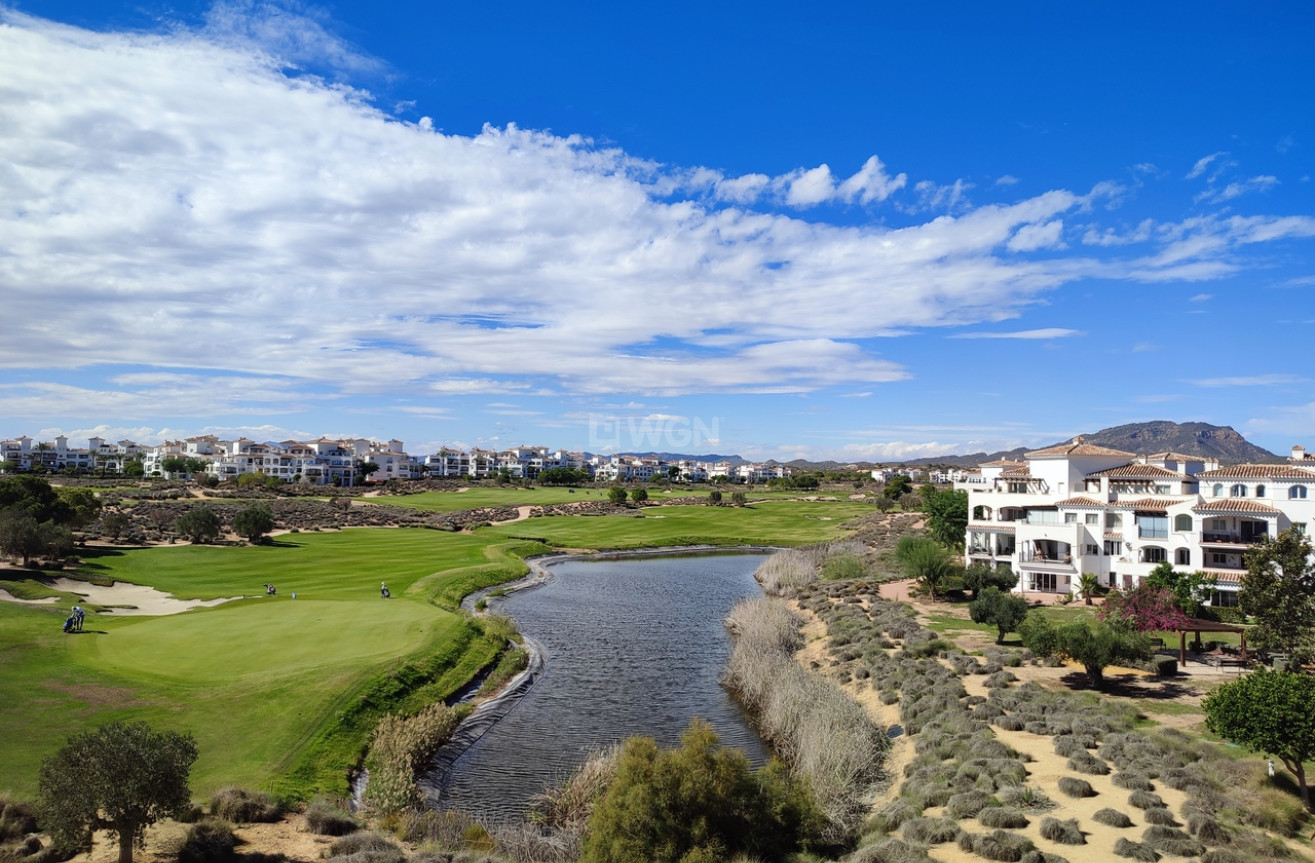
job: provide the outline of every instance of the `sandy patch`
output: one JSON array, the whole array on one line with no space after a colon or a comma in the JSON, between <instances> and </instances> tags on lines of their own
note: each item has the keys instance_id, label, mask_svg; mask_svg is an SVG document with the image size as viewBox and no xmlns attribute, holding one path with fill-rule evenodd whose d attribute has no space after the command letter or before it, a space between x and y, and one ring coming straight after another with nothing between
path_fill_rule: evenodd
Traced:
<instances>
[{"instance_id":1,"label":"sandy patch","mask_svg":"<svg viewBox=\"0 0 1315 863\"><path fill-rule=\"evenodd\" d=\"M510 524L526 520L530 518L531 514L535 507L531 505L524 505L517 508L517 516L513 518L500 521L496 521L490 522L490 525L495 526Z\"/></svg>"},{"instance_id":2,"label":"sandy patch","mask_svg":"<svg viewBox=\"0 0 1315 863\"><path fill-rule=\"evenodd\" d=\"M44 605L53 604L58 601L58 597L46 597L32 600L22 599L16 597L4 589L0 589L0 600L21 604L34 605Z\"/></svg>"},{"instance_id":3,"label":"sandy patch","mask_svg":"<svg viewBox=\"0 0 1315 863\"><path fill-rule=\"evenodd\" d=\"M285 856L289 860L309 863L323 858L334 837L315 835L307 830L304 817L299 814L289 814L277 823L239 825L234 831L241 842L237 849L239 853L255 851L266 854ZM165 819L147 829L145 850L135 850L133 863L174 863L177 859L177 848L185 838L189 825ZM110 841L104 832L97 832L93 838L92 851L71 857L72 863L115 863L118 859L118 841Z\"/></svg>"},{"instance_id":4,"label":"sandy patch","mask_svg":"<svg viewBox=\"0 0 1315 863\"><path fill-rule=\"evenodd\" d=\"M154 588L117 581L108 587L62 577L48 583L53 589L81 596L87 604L102 606L113 606L99 613L111 613L122 616L155 616L175 614L199 607L213 607L240 597L231 597L208 600L181 600ZM50 604L59 601L53 597L40 600L17 600L5 591L0 590L0 599L17 602Z\"/></svg>"}]
</instances>

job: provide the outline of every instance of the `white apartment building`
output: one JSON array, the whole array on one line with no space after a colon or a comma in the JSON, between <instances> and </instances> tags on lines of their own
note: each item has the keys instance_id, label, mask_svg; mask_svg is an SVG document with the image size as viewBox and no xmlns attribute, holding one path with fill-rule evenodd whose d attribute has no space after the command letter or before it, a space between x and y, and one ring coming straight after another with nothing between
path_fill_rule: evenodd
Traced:
<instances>
[{"instance_id":1,"label":"white apartment building","mask_svg":"<svg viewBox=\"0 0 1315 863\"><path fill-rule=\"evenodd\" d=\"M1104 586L1132 589L1162 561L1169 561L1176 569L1207 572L1218 580L1215 604L1235 604L1248 545L1293 526L1303 532L1315 518L1315 460L1306 460L1299 446L1287 464L1219 466L1216 461L1170 452L1142 456L1088 444L1077 438L1071 443L1027 453L1023 462L989 462L955 484L970 497L964 559L1008 566L1020 575L1019 591L1076 592L1081 574L1094 573Z\"/></svg>"}]
</instances>

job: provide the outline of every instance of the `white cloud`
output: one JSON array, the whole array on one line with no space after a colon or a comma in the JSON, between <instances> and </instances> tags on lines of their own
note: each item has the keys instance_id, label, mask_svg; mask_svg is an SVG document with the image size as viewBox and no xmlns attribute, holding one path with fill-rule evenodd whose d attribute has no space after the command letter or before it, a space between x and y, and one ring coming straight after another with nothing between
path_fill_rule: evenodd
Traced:
<instances>
[{"instance_id":1,"label":"white cloud","mask_svg":"<svg viewBox=\"0 0 1315 863\"><path fill-rule=\"evenodd\" d=\"M1231 164L1226 158L1229 154L1223 150L1198 159L1191 170L1186 174L1186 179L1194 179L1204 175L1210 167L1212 163L1227 164Z\"/></svg>"},{"instance_id":2,"label":"white cloud","mask_svg":"<svg viewBox=\"0 0 1315 863\"><path fill-rule=\"evenodd\" d=\"M1215 388L1226 387L1248 387L1273 386L1304 383L1305 379L1298 376L1287 374L1268 374L1264 375L1238 376L1191 380L1191 384L1201 387Z\"/></svg>"},{"instance_id":3,"label":"white cloud","mask_svg":"<svg viewBox=\"0 0 1315 863\"><path fill-rule=\"evenodd\" d=\"M1213 294L1204 293L1200 293L1191 297L1188 301L1194 303L1205 302L1213 299Z\"/></svg>"},{"instance_id":4,"label":"white cloud","mask_svg":"<svg viewBox=\"0 0 1315 863\"><path fill-rule=\"evenodd\" d=\"M1019 182L1018 178L1011 175L1005 174L996 179L995 184L997 186L1011 186L1016 184Z\"/></svg>"},{"instance_id":5,"label":"white cloud","mask_svg":"<svg viewBox=\"0 0 1315 863\"><path fill-rule=\"evenodd\" d=\"M1083 244L1107 247L1124 245L1145 242L1151 239L1155 225L1153 220L1148 218L1141 221L1135 228L1122 230L1112 227L1101 228L1094 226L1089 227L1084 234L1082 240Z\"/></svg>"},{"instance_id":6,"label":"white cloud","mask_svg":"<svg viewBox=\"0 0 1315 863\"><path fill-rule=\"evenodd\" d=\"M1279 180L1275 176L1261 175L1239 182L1232 182L1221 188L1212 187L1196 195L1193 201L1198 202L1222 203L1236 198L1251 192L1264 192L1279 184Z\"/></svg>"},{"instance_id":7,"label":"white cloud","mask_svg":"<svg viewBox=\"0 0 1315 863\"><path fill-rule=\"evenodd\" d=\"M960 339L1009 339L1038 340L1062 338L1077 335L1083 335L1081 331L1062 328L1043 328L1031 330L1012 332L990 332L960 333L949 336L949 338Z\"/></svg>"},{"instance_id":8,"label":"white cloud","mask_svg":"<svg viewBox=\"0 0 1315 863\"><path fill-rule=\"evenodd\" d=\"M80 370L79 384L0 384L0 416L49 416L51 407L131 424L154 417L284 414L355 393L411 399L397 409L429 418L446 415L423 399L480 393L512 395L806 392L835 386L860 391L911 375L900 359L875 354L871 340L934 327L995 324L1080 278L1189 279L1236 271L1239 247L1315 233L1309 217L1207 217L1156 232L1144 257L1091 259L1060 254L1064 214L1090 207L1091 198L1058 189L1006 205L971 206L968 183L915 185L873 156L847 178L827 167L727 178L710 169L660 166L584 139L507 126L468 136L439 133L443 118L405 124L375 108L365 92L305 74L284 75L288 62L347 71L372 68L321 21L258 3L217 5L203 31L160 34L89 32L0 11L0 283L6 302L0 369ZM877 204L901 193L943 216L894 227L793 219L772 205ZM1077 331L1052 329L981 337L1057 338ZM106 367L140 369L105 382L98 377Z\"/></svg>"}]
</instances>

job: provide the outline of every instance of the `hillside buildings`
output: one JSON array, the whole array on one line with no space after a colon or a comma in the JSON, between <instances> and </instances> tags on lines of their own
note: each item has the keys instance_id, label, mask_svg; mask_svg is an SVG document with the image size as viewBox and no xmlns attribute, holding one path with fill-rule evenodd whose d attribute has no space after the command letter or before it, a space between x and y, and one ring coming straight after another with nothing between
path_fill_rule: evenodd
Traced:
<instances>
[{"instance_id":1,"label":"hillside buildings","mask_svg":"<svg viewBox=\"0 0 1315 863\"><path fill-rule=\"evenodd\" d=\"M677 482L723 482L756 483L790 476L790 468L774 464L733 464L729 462L667 461L650 456L603 456L530 445L503 450L441 448L438 453L422 456L408 454L401 440L335 439L324 438L308 441L257 442L245 437L231 440L205 435L145 447L128 440L112 443L92 437L85 448L72 448L64 435L46 443L25 436L0 442L0 470L19 471L33 470L120 473L132 462L139 462L144 476L169 476L174 459L193 459L194 469L227 481L248 474L262 474L282 481L321 485L350 485L360 481L362 464L375 465L365 481L379 483L394 479L454 478L485 479L504 475L512 479L535 479L546 469L567 468L605 482L641 482L664 478Z\"/></svg>"},{"instance_id":2,"label":"hillside buildings","mask_svg":"<svg viewBox=\"0 0 1315 863\"><path fill-rule=\"evenodd\" d=\"M1076 592L1081 574L1092 573L1106 586L1129 590L1164 560L1181 570L1202 571L1218 579L1213 605L1235 605L1248 545L1292 527L1304 533L1315 520L1315 461L1298 445L1286 464L1245 464L1222 468L1213 460L1170 452L1142 456L1089 444L1076 437L1071 443L1027 453L1021 462L998 461L984 464L955 483L970 499L964 559L1011 567L1020 576L1019 591Z\"/></svg>"}]
</instances>

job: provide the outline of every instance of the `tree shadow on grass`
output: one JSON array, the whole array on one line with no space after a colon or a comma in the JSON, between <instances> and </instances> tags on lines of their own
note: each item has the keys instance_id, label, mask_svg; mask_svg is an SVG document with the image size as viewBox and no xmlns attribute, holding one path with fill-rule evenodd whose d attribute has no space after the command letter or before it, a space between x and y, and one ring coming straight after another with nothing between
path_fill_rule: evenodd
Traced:
<instances>
[{"instance_id":1,"label":"tree shadow on grass","mask_svg":"<svg viewBox=\"0 0 1315 863\"><path fill-rule=\"evenodd\" d=\"M1169 701L1187 697L1196 697L1201 695L1201 689L1195 686L1182 684L1173 680L1161 678L1150 678L1130 673L1105 673L1103 686L1098 690L1093 688L1085 672L1075 670L1060 677L1060 682L1071 689L1097 691L1105 695L1123 697L1133 699L1148 699Z\"/></svg>"}]
</instances>

